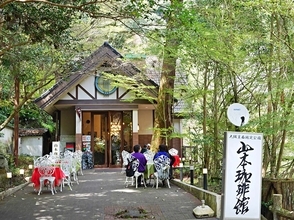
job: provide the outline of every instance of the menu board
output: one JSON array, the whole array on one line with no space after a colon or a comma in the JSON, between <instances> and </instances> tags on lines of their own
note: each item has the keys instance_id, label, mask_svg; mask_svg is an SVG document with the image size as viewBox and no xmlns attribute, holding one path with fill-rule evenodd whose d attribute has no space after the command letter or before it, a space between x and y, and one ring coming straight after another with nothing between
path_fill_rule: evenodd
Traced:
<instances>
[{"instance_id":1,"label":"menu board","mask_svg":"<svg viewBox=\"0 0 294 220\"><path fill-rule=\"evenodd\" d=\"M82 140L83 142L88 141L86 142L91 141L91 135L82 135Z\"/></svg>"}]
</instances>

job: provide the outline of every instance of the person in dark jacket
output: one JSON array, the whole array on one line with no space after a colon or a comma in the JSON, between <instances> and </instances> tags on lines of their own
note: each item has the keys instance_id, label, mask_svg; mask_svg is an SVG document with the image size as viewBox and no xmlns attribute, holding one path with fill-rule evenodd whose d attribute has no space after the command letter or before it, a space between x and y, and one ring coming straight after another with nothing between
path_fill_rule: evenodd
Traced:
<instances>
[{"instance_id":1,"label":"person in dark jacket","mask_svg":"<svg viewBox=\"0 0 294 220\"><path fill-rule=\"evenodd\" d=\"M175 159L168 151L167 149L167 153L169 154L171 160L170 163L170 164L169 179L173 179L173 165L175 161Z\"/></svg>"},{"instance_id":2,"label":"person in dark jacket","mask_svg":"<svg viewBox=\"0 0 294 220\"><path fill-rule=\"evenodd\" d=\"M144 145L142 149L141 148L141 152L142 154L148 150L147 147L147 145Z\"/></svg>"},{"instance_id":3,"label":"person in dark jacket","mask_svg":"<svg viewBox=\"0 0 294 220\"><path fill-rule=\"evenodd\" d=\"M166 157L170 158L170 163L169 178L170 180L172 177L172 172L173 174L172 166L175 160L172 155L170 155L168 151L168 147L165 145L159 145L159 149L157 153L154 155L154 159L153 160L162 155L166 156ZM164 183L163 184L164 186Z\"/></svg>"},{"instance_id":4,"label":"person in dark jacket","mask_svg":"<svg viewBox=\"0 0 294 220\"><path fill-rule=\"evenodd\" d=\"M172 165L174 164L175 160L175 158L169 153L168 148L165 144L164 147L164 149L166 153L167 153L169 158L170 158L170 166L169 175L169 179L172 179L173 177L173 172Z\"/></svg>"},{"instance_id":5,"label":"person in dark jacket","mask_svg":"<svg viewBox=\"0 0 294 220\"><path fill-rule=\"evenodd\" d=\"M159 145L159 150L158 151L154 156L153 160L162 155L164 155L168 157L169 159L170 157L170 156L168 152L167 151L167 146L165 145Z\"/></svg>"}]
</instances>

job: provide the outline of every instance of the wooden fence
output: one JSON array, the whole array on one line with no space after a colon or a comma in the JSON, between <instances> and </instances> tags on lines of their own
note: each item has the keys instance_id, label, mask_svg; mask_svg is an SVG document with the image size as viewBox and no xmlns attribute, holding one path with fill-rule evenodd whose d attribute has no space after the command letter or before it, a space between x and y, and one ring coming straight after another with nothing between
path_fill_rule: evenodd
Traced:
<instances>
[{"instance_id":1,"label":"wooden fence","mask_svg":"<svg viewBox=\"0 0 294 220\"><path fill-rule=\"evenodd\" d=\"M263 178L262 189L262 201L266 203L270 203L274 204L269 209L273 214L271 219L276 220L286 220L293 219L294 214L292 210L294 210L294 180L292 179L279 179ZM292 214L292 219L291 217Z\"/></svg>"},{"instance_id":2,"label":"wooden fence","mask_svg":"<svg viewBox=\"0 0 294 220\"><path fill-rule=\"evenodd\" d=\"M282 195L280 194L273 194L273 205L269 207L271 208L270 209L273 213L273 220L289 219L294 220L294 211L290 211L283 208L282 207Z\"/></svg>"}]
</instances>

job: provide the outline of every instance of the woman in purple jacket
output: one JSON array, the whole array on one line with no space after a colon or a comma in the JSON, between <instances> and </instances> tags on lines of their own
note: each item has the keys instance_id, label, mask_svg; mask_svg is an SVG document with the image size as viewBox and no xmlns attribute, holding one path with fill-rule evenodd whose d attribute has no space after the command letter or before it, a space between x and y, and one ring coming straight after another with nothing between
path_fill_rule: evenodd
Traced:
<instances>
[{"instance_id":1,"label":"woman in purple jacket","mask_svg":"<svg viewBox=\"0 0 294 220\"><path fill-rule=\"evenodd\" d=\"M140 161L139 162L138 172L143 173L145 172L145 168L147 163L147 161L145 157L141 152L140 154L141 150L141 146L139 145L135 145L133 149L134 149L134 153L131 154ZM138 178L138 187L142 186L141 185L141 176L142 178L141 174Z\"/></svg>"}]
</instances>

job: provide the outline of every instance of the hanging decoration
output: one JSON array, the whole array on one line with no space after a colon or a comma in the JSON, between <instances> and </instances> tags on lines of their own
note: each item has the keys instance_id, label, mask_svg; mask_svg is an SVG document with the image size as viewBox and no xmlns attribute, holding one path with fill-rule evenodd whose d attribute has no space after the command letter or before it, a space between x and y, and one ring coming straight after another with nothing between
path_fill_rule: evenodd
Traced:
<instances>
[{"instance_id":1,"label":"hanging decoration","mask_svg":"<svg viewBox=\"0 0 294 220\"><path fill-rule=\"evenodd\" d=\"M77 116L78 114L79 120L81 116L81 111L80 107L79 107L75 109L76 111Z\"/></svg>"}]
</instances>

